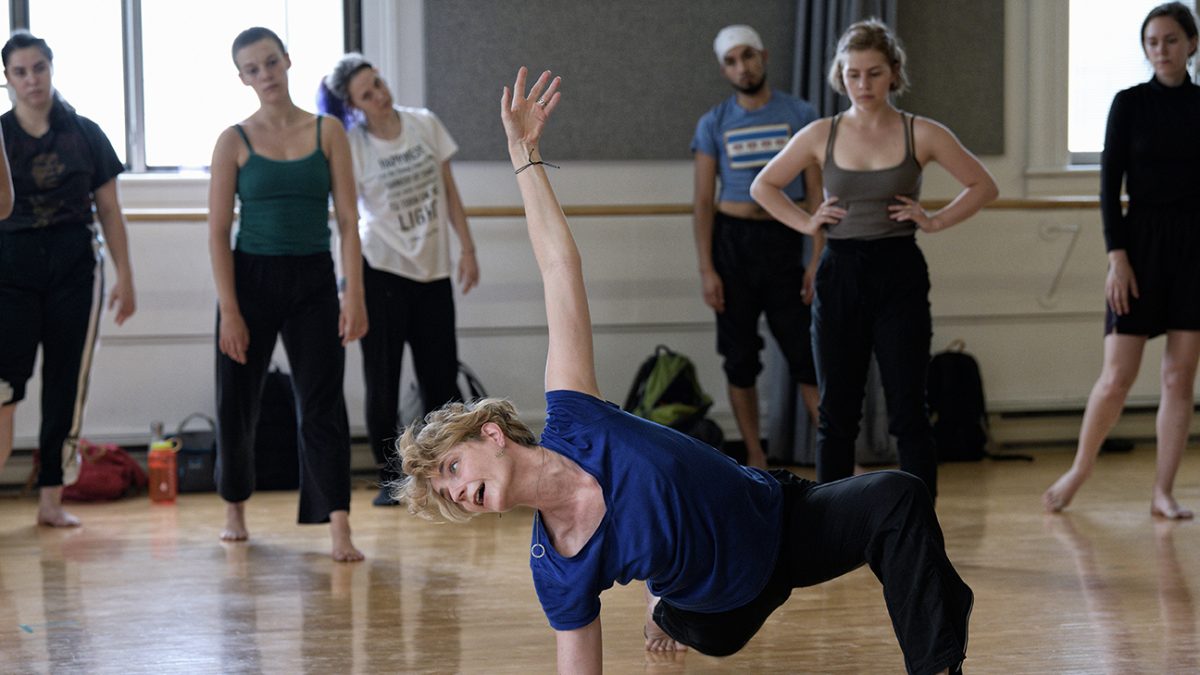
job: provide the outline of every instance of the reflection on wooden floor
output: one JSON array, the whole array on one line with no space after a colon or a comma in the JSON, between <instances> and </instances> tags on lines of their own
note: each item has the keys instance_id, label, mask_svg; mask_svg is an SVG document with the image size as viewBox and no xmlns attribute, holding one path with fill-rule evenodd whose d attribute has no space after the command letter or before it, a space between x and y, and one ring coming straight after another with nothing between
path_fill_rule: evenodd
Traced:
<instances>
[{"instance_id":1,"label":"reflection on wooden floor","mask_svg":"<svg viewBox=\"0 0 1200 675\"><path fill-rule=\"evenodd\" d=\"M86 525L72 532L34 528L34 501L0 497L0 671L11 672L133 673L138 672L238 673L554 672L554 640L536 602L527 564L530 512L485 518L466 526L434 525L370 504L373 490L354 491L352 521L356 542L368 557L362 564L334 564L329 558L327 528L295 526L295 493L261 493L249 503L250 544L223 544L216 540L223 507L215 495L186 495L174 506L153 506L144 498L74 508ZM1148 514L1154 452L1142 448L1130 454L1107 456L1067 515L1043 515L1039 494L1071 459L1066 452L1041 452L1035 462L945 465L938 509L952 558L977 593L967 665L971 673L1200 673L1194 589L1200 589L1200 524L1157 522ZM902 672L902 663L875 579L865 568L824 586L797 591L741 654L723 660L695 654L655 658L641 651L642 590L636 586L614 588L602 597L607 672L718 673L857 673ZM1179 498L1189 506L1200 507L1200 456L1190 451L1179 479Z\"/></svg>"}]
</instances>

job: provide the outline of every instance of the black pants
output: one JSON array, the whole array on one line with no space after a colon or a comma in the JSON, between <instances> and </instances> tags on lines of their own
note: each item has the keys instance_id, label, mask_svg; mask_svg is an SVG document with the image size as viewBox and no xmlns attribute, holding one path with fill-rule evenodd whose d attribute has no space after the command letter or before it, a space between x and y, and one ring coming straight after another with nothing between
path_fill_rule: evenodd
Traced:
<instances>
[{"instance_id":1,"label":"black pants","mask_svg":"<svg viewBox=\"0 0 1200 675\"><path fill-rule=\"evenodd\" d=\"M89 225L63 225L0 233L0 406L23 401L28 379L32 376L38 345L42 347L41 414L38 457L40 487L52 487L76 481L79 467L77 445L81 428L91 366L103 304L103 267L95 230Z\"/></svg>"},{"instance_id":2,"label":"black pants","mask_svg":"<svg viewBox=\"0 0 1200 675\"><path fill-rule=\"evenodd\" d=\"M813 308L813 344L816 355L820 397L817 443L817 478L822 483L853 475L855 441L858 435L867 375L872 351L878 363L885 396L890 433L896 437L900 468L922 479L936 499L937 460L925 395L932 329L928 269L922 253L911 236L873 240L828 240L816 277L816 296Z\"/></svg>"},{"instance_id":3,"label":"black pants","mask_svg":"<svg viewBox=\"0 0 1200 675\"><path fill-rule=\"evenodd\" d=\"M260 410L261 394L277 337L281 337L288 356L297 403L300 463L299 523L328 523L330 512L350 509L350 447L347 415L343 395L344 352L338 332L339 303L332 259L328 253L303 256L264 256L234 252L237 301L251 337L245 366L239 364L217 350L216 362L218 441L217 485L224 500L237 503L250 497L255 486L254 433Z\"/></svg>"},{"instance_id":4,"label":"black pants","mask_svg":"<svg viewBox=\"0 0 1200 675\"><path fill-rule=\"evenodd\" d=\"M713 264L724 286L725 311L717 314L717 351L723 358L723 369L729 384L741 388L753 387L762 368L760 353L764 345L759 333L759 319L765 314L768 325L787 361L793 381L804 384L817 383L809 330L811 320L809 307L803 300L805 236L776 221L739 219L718 212L715 217L712 249Z\"/></svg>"},{"instance_id":5,"label":"black pants","mask_svg":"<svg viewBox=\"0 0 1200 675\"><path fill-rule=\"evenodd\" d=\"M821 485L798 478L784 470L771 471L783 486L783 523L779 555L774 572L763 591L749 603L728 612L698 613L673 607L665 599L657 604L653 619L671 638L711 656L725 656L738 652L761 627L771 613L788 599L793 589L815 585L850 572L866 563L882 583L885 600L909 673L934 673L959 664L965 657L973 593L957 573L945 553L944 539L928 494L919 480L901 471L882 471Z\"/></svg>"},{"instance_id":6,"label":"black pants","mask_svg":"<svg viewBox=\"0 0 1200 675\"><path fill-rule=\"evenodd\" d=\"M380 482L385 485L401 476L398 458L394 449L400 423L409 424L415 420L398 420L403 349L407 343L410 347L425 414L462 397L457 385L458 367L452 287L449 278L428 282L418 282L388 272L372 269L364 259L363 270L366 302L371 330L360 341L363 358L366 417L369 440L379 472Z\"/></svg>"}]
</instances>

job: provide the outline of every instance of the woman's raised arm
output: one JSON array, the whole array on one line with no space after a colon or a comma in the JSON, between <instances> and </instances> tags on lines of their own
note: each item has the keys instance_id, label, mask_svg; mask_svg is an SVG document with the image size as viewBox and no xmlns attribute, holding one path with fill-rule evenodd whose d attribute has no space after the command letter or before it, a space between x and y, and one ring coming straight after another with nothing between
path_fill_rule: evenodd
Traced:
<instances>
[{"instance_id":1,"label":"woman's raised arm","mask_svg":"<svg viewBox=\"0 0 1200 675\"><path fill-rule=\"evenodd\" d=\"M541 161L539 142L547 120L560 99L558 78L551 79L550 71L544 72L525 95L527 71L523 66L518 72L513 89L504 88L501 103L501 117L507 138L510 155L523 201L530 240L543 283L549 334L545 379L545 390L566 389L599 396L595 373L592 332L579 251Z\"/></svg>"}]
</instances>

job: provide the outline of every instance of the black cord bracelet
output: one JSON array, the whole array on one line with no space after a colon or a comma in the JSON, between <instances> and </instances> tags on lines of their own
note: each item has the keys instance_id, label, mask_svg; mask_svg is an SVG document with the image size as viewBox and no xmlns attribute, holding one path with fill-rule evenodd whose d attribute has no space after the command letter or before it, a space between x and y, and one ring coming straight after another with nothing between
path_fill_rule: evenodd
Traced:
<instances>
[{"instance_id":1,"label":"black cord bracelet","mask_svg":"<svg viewBox=\"0 0 1200 675\"><path fill-rule=\"evenodd\" d=\"M518 174L534 165L543 165L548 166L554 168L560 168L559 166L551 163L539 160L540 161L532 161L514 171L514 174Z\"/></svg>"}]
</instances>

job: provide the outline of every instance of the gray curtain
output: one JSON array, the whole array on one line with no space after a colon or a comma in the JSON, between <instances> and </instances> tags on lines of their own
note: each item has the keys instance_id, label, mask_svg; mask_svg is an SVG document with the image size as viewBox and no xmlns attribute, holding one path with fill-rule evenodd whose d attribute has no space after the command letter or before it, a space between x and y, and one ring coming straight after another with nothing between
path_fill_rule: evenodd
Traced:
<instances>
[{"instance_id":1,"label":"gray curtain","mask_svg":"<svg viewBox=\"0 0 1200 675\"><path fill-rule=\"evenodd\" d=\"M895 27L898 0L796 0L797 13L792 93L812 104L820 116L830 116L846 108L849 102L828 86L827 74L839 38L848 26L856 21L873 17ZM768 449L770 457L778 461L803 465L814 465L816 457L815 422L809 418L797 385L793 384L783 355L773 338L767 337L766 372L770 373L767 389L770 402L767 427ZM885 402L878 368L873 357L867 379L863 414L856 446L856 462L865 465L893 463L896 457L895 439L888 434Z\"/></svg>"},{"instance_id":2,"label":"gray curtain","mask_svg":"<svg viewBox=\"0 0 1200 675\"><path fill-rule=\"evenodd\" d=\"M856 21L873 17L895 27L898 0L796 0L797 13L792 90L793 94L811 103L816 109L819 116L830 116L846 108L848 104L844 97L837 95L828 85L827 74L839 38L848 26Z\"/></svg>"}]
</instances>

